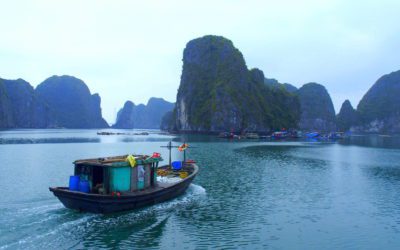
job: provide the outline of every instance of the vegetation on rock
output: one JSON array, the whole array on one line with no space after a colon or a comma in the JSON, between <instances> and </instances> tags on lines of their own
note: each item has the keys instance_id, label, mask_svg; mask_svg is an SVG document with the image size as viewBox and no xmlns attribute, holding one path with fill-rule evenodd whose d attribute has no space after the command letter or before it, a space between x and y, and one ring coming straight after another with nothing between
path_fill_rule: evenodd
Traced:
<instances>
[{"instance_id":1,"label":"vegetation on rock","mask_svg":"<svg viewBox=\"0 0 400 250\"><path fill-rule=\"evenodd\" d=\"M278 88L282 88L291 93L295 93L298 89L294 86L292 84L286 83L281 83L276 80L277 79L271 78L265 78L264 81L264 83L271 87Z\"/></svg>"},{"instance_id":2,"label":"vegetation on rock","mask_svg":"<svg viewBox=\"0 0 400 250\"><path fill-rule=\"evenodd\" d=\"M296 127L298 119L298 101L296 96L282 89L268 87L264 82L264 76L261 70L255 69L249 71L240 51L234 47L232 41L219 36L206 36L190 41L183 52L183 67L180 86L177 95L175 128L180 131L216 132L221 131L261 131L265 132L284 127Z\"/></svg>"}]
</instances>

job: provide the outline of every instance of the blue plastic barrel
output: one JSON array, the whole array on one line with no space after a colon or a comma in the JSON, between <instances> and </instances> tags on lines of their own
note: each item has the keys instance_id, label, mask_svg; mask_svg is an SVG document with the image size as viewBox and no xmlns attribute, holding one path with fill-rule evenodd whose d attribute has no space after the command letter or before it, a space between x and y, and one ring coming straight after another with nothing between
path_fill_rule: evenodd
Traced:
<instances>
[{"instance_id":1,"label":"blue plastic barrel","mask_svg":"<svg viewBox=\"0 0 400 250\"><path fill-rule=\"evenodd\" d=\"M79 190L80 192L89 193L90 191L90 186L88 181L86 180L81 180L79 183Z\"/></svg>"},{"instance_id":2,"label":"blue plastic barrel","mask_svg":"<svg viewBox=\"0 0 400 250\"><path fill-rule=\"evenodd\" d=\"M73 191L77 191L79 190L79 186L80 178L79 176L70 176L69 183L69 190Z\"/></svg>"},{"instance_id":3,"label":"blue plastic barrel","mask_svg":"<svg viewBox=\"0 0 400 250\"><path fill-rule=\"evenodd\" d=\"M172 162L172 169L175 170L180 170L182 167L182 162L180 161L176 161Z\"/></svg>"}]
</instances>

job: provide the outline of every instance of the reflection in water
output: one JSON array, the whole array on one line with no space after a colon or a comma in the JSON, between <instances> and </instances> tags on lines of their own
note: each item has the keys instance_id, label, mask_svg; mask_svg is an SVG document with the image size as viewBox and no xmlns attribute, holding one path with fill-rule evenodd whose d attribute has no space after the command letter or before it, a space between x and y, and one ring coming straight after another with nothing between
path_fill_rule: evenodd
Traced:
<instances>
[{"instance_id":1,"label":"reflection in water","mask_svg":"<svg viewBox=\"0 0 400 250\"><path fill-rule=\"evenodd\" d=\"M400 148L400 136L395 135L393 136L371 135L367 135L369 136L352 136L339 141L340 144L347 145L353 145L369 147L388 148Z\"/></svg>"},{"instance_id":2,"label":"reflection in water","mask_svg":"<svg viewBox=\"0 0 400 250\"><path fill-rule=\"evenodd\" d=\"M304 144L292 145L294 144L285 145L274 145L268 144L270 145L262 145L250 146L237 149L235 151L239 153L245 154L248 156L254 157L258 158L258 157L262 158L267 156L271 154L275 154L281 156L287 156L284 154L289 151L297 149L301 147L310 147Z\"/></svg>"},{"instance_id":3,"label":"reflection in water","mask_svg":"<svg viewBox=\"0 0 400 250\"><path fill-rule=\"evenodd\" d=\"M100 142L100 138L0 138L0 144L37 144L48 143L52 144L57 143L96 143Z\"/></svg>"}]
</instances>

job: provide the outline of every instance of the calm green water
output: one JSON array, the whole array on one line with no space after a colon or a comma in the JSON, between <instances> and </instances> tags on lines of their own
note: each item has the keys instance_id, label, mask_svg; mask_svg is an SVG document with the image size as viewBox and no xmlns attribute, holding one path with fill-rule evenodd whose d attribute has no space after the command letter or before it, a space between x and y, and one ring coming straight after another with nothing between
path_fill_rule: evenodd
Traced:
<instances>
[{"instance_id":1,"label":"calm green water","mask_svg":"<svg viewBox=\"0 0 400 250\"><path fill-rule=\"evenodd\" d=\"M250 141L232 142L205 136L190 136L185 138L154 134L147 136L97 136L94 130L20 130L0 132L0 216L0 249L114 248L211 249L363 249L397 249L400 245L400 137L357 137L341 142L286 142ZM99 215L75 212L64 208L48 190L48 186L67 185L69 176L73 171L71 162L75 159L133 153L146 153L161 152L166 159L167 152L160 148L170 140L179 141L187 140L194 147L189 153L190 158L196 159L201 169L199 175L184 195L174 200L135 211L111 215ZM180 158L179 153L175 152L173 157Z\"/></svg>"}]
</instances>

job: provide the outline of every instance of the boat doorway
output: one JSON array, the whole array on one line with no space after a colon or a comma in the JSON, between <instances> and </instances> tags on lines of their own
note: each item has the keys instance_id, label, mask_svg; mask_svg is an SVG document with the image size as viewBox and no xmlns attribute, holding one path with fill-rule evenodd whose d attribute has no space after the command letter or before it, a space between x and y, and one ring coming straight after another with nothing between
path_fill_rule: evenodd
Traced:
<instances>
[{"instance_id":1,"label":"boat doorway","mask_svg":"<svg viewBox=\"0 0 400 250\"><path fill-rule=\"evenodd\" d=\"M99 184L103 184L104 182L104 171L102 167L94 167L93 170L93 176L92 183L93 181L93 186L95 186Z\"/></svg>"}]
</instances>

